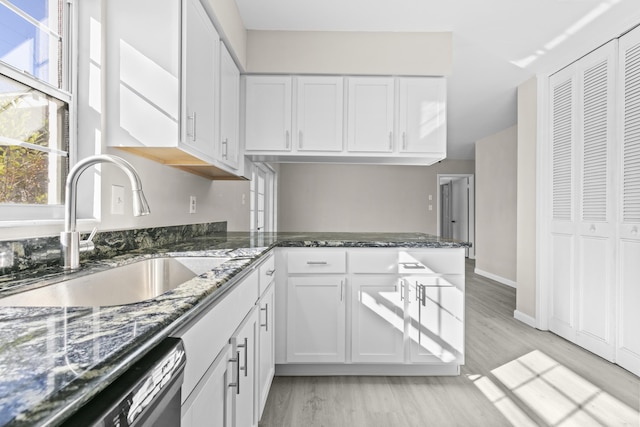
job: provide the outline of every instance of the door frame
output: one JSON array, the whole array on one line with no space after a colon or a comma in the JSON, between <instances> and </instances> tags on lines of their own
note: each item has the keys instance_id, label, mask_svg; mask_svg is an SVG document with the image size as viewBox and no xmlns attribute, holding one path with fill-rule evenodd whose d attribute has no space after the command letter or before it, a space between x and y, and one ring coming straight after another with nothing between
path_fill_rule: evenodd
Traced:
<instances>
[{"instance_id":1,"label":"door frame","mask_svg":"<svg viewBox=\"0 0 640 427\"><path fill-rule=\"evenodd\" d=\"M469 191L468 208L468 224L469 236L468 240L472 245L468 250L468 257L471 259L475 259L475 174L438 173L437 176L437 195L436 204L437 210L436 214L437 220L437 235L440 236L440 220L441 212L440 189L440 184L443 179L469 178L468 187Z\"/></svg>"}]
</instances>

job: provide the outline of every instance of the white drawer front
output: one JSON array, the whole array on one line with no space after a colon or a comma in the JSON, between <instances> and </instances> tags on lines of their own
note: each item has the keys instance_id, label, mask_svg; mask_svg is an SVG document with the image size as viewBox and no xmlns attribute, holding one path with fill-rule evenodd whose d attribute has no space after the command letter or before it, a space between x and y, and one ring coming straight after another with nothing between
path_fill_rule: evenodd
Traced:
<instances>
[{"instance_id":1,"label":"white drawer front","mask_svg":"<svg viewBox=\"0 0 640 427\"><path fill-rule=\"evenodd\" d=\"M399 274L464 274L465 270L465 265L464 248L452 248L448 249L399 250Z\"/></svg>"},{"instance_id":2,"label":"white drawer front","mask_svg":"<svg viewBox=\"0 0 640 427\"><path fill-rule=\"evenodd\" d=\"M350 272L360 274L396 274L398 270L398 249L389 250L373 248L375 249L355 249L349 251L349 264Z\"/></svg>"},{"instance_id":3,"label":"white drawer front","mask_svg":"<svg viewBox=\"0 0 640 427\"><path fill-rule=\"evenodd\" d=\"M259 293L261 296L264 292L275 279L275 258L272 254L259 268Z\"/></svg>"},{"instance_id":4,"label":"white drawer front","mask_svg":"<svg viewBox=\"0 0 640 427\"><path fill-rule=\"evenodd\" d=\"M288 253L287 269L289 274L341 273L346 272L346 252L342 250L335 251L330 249L328 250L313 250L306 249Z\"/></svg>"}]
</instances>

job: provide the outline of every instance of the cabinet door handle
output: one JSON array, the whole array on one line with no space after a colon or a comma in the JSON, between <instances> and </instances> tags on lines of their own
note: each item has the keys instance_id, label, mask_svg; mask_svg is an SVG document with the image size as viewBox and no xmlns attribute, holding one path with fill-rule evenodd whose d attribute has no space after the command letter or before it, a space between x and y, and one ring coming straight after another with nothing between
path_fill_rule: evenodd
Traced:
<instances>
[{"instance_id":1,"label":"cabinet door handle","mask_svg":"<svg viewBox=\"0 0 640 427\"><path fill-rule=\"evenodd\" d=\"M417 262L402 262L398 264L400 264L406 269L424 269L427 268L423 265Z\"/></svg>"},{"instance_id":2,"label":"cabinet door handle","mask_svg":"<svg viewBox=\"0 0 640 427\"><path fill-rule=\"evenodd\" d=\"M272 270L269 270L265 273L269 276L273 276L273 274L274 274L276 270L274 269L270 269Z\"/></svg>"},{"instance_id":3,"label":"cabinet door handle","mask_svg":"<svg viewBox=\"0 0 640 427\"><path fill-rule=\"evenodd\" d=\"M400 295L401 301L404 301L404 282L403 284L401 279L400 284Z\"/></svg>"},{"instance_id":4,"label":"cabinet door handle","mask_svg":"<svg viewBox=\"0 0 640 427\"><path fill-rule=\"evenodd\" d=\"M307 261L307 264L310 265L326 265L329 263L325 261Z\"/></svg>"},{"instance_id":5,"label":"cabinet door handle","mask_svg":"<svg viewBox=\"0 0 640 427\"><path fill-rule=\"evenodd\" d=\"M197 114L194 110L193 115L193 124L192 141L194 141L195 142L197 138L196 134L197 130Z\"/></svg>"},{"instance_id":6,"label":"cabinet door handle","mask_svg":"<svg viewBox=\"0 0 640 427\"><path fill-rule=\"evenodd\" d=\"M344 280L341 280L340 289L340 301L343 301L343 292L344 284Z\"/></svg>"},{"instance_id":7,"label":"cabinet door handle","mask_svg":"<svg viewBox=\"0 0 640 427\"><path fill-rule=\"evenodd\" d=\"M303 145L303 131L301 130L299 130L299 148L302 149Z\"/></svg>"},{"instance_id":8,"label":"cabinet door handle","mask_svg":"<svg viewBox=\"0 0 640 427\"><path fill-rule=\"evenodd\" d=\"M269 328L268 327L269 311L269 307L268 303L265 303L265 307L261 308L262 309L260 310L265 312L265 323L260 325L260 326L265 328L265 332L266 330L268 333Z\"/></svg>"},{"instance_id":9,"label":"cabinet door handle","mask_svg":"<svg viewBox=\"0 0 640 427\"><path fill-rule=\"evenodd\" d=\"M248 375L248 339L246 336L244 339L244 344L239 344L238 343L237 348L243 348L244 350L244 366L239 368L239 370L243 370L244 372L244 376L247 377Z\"/></svg>"},{"instance_id":10,"label":"cabinet door handle","mask_svg":"<svg viewBox=\"0 0 640 427\"><path fill-rule=\"evenodd\" d=\"M406 132L403 132L402 136L403 146L403 150L406 150L407 149Z\"/></svg>"},{"instance_id":11,"label":"cabinet door handle","mask_svg":"<svg viewBox=\"0 0 640 427\"><path fill-rule=\"evenodd\" d=\"M421 285L422 287L422 305L425 306L426 306L426 287L425 285Z\"/></svg>"},{"instance_id":12,"label":"cabinet door handle","mask_svg":"<svg viewBox=\"0 0 640 427\"><path fill-rule=\"evenodd\" d=\"M393 148L393 132L391 132L393 131L389 132L389 150L392 150Z\"/></svg>"},{"instance_id":13,"label":"cabinet door handle","mask_svg":"<svg viewBox=\"0 0 640 427\"><path fill-rule=\"evenodd\" d=\"M227 146L228 142L228 138L225 138L222 142L222 153L223 159L225 159L226 161L228 154L228 148Z\"/></svg>"},{"instance_id":14,"label":"cabinet door handle","mask_svg":"<svg viewBox=\"0 0 640 427\"><path fill-rule=\"evenodd\" d=\"M285 148L288 149L290 148L290 137L289 130L286 130L285 133Z\"/></svg>"},{"instance_id":15,"label":"cabinet door handle","mask_svg":"<svg viewBox=\"0 0 640 427\"><path fill-rule=\"evenodd\" d=\"M415 300L418 301L420 300L420 286L421 286L416 280L415 288L416 286L416 293Z\"/></svg>"},{"instance_id":16,"label":"cabinet door handle","mask_svg":"<svg viewBox=\"0 0 640 427\"><path fill-rule=\"evenodd\" d=\"M231 359L229 359L229 361L236 364L236 382L232 383L229 383L228 387L235 387L236 389L236 394L239 395L240 393L240 361L239 363L240 357L240 351L236 351L236 357Z\"/></svg>"},{"instance_id":17,"label":"cabinet door handle","mask_svg":"<svg viewBox=\"0 0 640 427\"><path fill-rule=\"evenodd\" d=\"M196 112L194 111L191 115L187 115L187 121L191 121L191 132L189 132L189 129L187 125L187 137L191 137L191 139L194 143L196 140Z\"/></svg>"}]
</instances>

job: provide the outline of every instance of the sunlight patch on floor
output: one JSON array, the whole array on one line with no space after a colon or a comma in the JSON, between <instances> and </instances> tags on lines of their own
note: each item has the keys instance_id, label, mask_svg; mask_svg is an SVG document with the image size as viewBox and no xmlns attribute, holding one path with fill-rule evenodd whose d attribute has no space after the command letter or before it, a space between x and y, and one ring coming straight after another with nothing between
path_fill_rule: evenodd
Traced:
<instances>
[{"instance_id":1,"label":"sunlight patch on floor","mask_svg":"<svg viewBox=\"0 0 640 427\"><path fill-rule=\"evenodd\" d=\"M532 410L547 423L554 426L588 426L592 425L623 426L640 426L640 413L602 390L540 351L536 350L491 371L500 383L509 390L524 404Z\"/></svg>"}]
</instances>

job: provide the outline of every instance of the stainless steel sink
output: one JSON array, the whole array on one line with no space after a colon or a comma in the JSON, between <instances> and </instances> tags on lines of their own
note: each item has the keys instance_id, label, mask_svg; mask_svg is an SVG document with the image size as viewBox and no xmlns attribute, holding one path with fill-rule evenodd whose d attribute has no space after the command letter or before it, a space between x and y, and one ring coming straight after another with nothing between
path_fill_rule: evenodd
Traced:
<instances>
[{"instance_id":1,"label":"stainless steel sink","mask_svg":"<svg viewBox=\"0 0 640 427\"><path fill-rule=\"evenodd\" d=\"M189 280L224 263L229 258L197 257L166 257L142 260L131 264L70 279L39 288L8 296L0 299L0 306L106 306L127 304L144 301L158 296L179 286Z\"/></svg>"}]
</instances>

